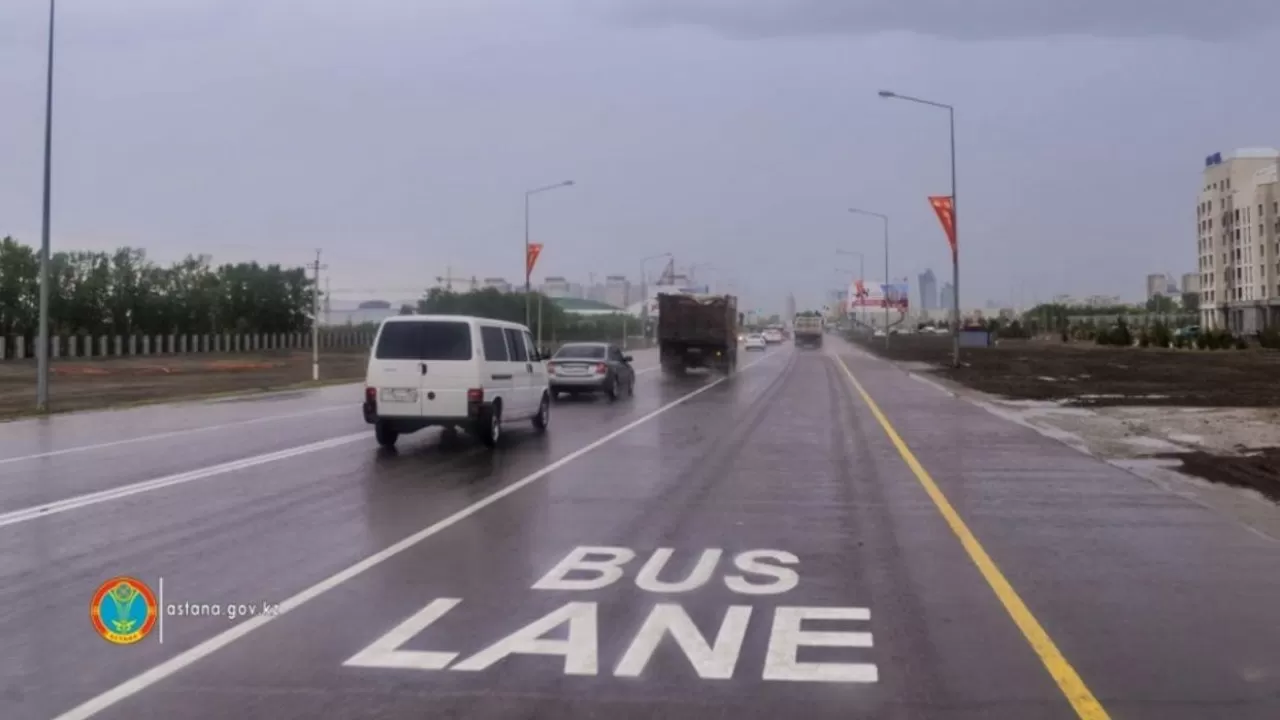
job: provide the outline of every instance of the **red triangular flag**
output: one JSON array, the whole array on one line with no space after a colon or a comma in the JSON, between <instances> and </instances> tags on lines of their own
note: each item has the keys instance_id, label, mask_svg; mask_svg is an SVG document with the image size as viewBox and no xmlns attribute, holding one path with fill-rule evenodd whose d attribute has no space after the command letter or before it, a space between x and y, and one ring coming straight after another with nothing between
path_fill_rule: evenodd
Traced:
<instances>
[{"instance_id":1,"label":"red triangular flag","mask_svg":"<svg viewBox=\"0 0 1280 720\"><path fill-rule=\"evenodd\" d=\"M949 196L930 196L929 200L936 213L945 232L954 257L957 253L957 243L955 231L953 198Z\"/></svg>"}]
</instances>

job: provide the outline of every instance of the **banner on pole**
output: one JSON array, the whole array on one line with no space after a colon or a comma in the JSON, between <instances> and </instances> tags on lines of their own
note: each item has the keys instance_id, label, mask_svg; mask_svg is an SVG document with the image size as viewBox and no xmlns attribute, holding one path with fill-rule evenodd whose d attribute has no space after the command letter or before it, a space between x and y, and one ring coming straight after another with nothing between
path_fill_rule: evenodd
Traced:
<instances>
[{"instance_id":1,"label":"banner on pole","mask_svg":"<svg viewBox=\"0 0 1280 720\"><path fill-rule=\"evenodd\" d=\"M529 243L527 248L526 267L526 278L530 277L543 248L543 244L539 243Z\"/></svg>"},{"instance_id":2,"label":"banner on pole","mask_svg":"<svg viewBox=\"0 0 1280 720\"><path fill-rule=\"evenodd\" d=\"M949 196L930 196L929 201L936 213L945 232L954 258L957 252L957 241L955 231L953 198Z\"/></svg>"}]
</instances>

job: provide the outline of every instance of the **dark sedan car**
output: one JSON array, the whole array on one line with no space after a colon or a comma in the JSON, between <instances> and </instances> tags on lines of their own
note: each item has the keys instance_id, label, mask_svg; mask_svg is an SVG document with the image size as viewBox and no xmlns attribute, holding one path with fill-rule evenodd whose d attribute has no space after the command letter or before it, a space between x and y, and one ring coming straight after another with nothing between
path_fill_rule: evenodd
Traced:
<instances>
[{"instance_id":1,"label":"dark sedan car","mask_svg":"<svg viewBox=\"0 0 1280 720\"><path fill-rule=\"evenodd\" d=\"M607 343L568 343L560 348L547 363L548 374L552 396L557 399L562 393L573 394L603 392L613 401L623 394L633 396L636 375L631 365L632 357L624 354L619 348Z\"/></svg>"}]
</instances>

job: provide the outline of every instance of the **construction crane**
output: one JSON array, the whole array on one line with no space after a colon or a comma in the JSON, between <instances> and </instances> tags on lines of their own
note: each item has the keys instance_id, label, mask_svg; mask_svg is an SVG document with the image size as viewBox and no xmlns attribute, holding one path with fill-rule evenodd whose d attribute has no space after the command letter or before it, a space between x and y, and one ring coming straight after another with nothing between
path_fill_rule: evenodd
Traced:
<instances>
[{"instance_id":1,"label":"construction crane","mask_svg":"<svg viewBox=\"0 0 1280 720\"><path fill-rule=\"evenodd\" d=\"M450 267L446 269L446 276L436 276L436 282L444 286L445 291L452 292L453 286L453 282L469 282L470 286L470 291L474 291L478 289L478 280L474 275L469 278L452 276L452 269Z\"/></svg>"}]
</instances>

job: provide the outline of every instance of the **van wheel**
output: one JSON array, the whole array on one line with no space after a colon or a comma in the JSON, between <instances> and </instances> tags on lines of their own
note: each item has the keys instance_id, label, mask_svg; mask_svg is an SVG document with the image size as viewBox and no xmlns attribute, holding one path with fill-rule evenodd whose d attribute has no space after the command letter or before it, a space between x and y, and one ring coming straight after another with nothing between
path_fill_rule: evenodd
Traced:
<instances>
[{"instance_id":1,"label":"van wheel","mask_svg":"<svg viewBox=\"0 0 1280 720\"><path fill-rule=\"evenodd\" d=\"M398 439L399 433L388 425L385 421L380 421L375 424L375 439L379 445L386 448L390 448L394 447Z\"/></svg>"},{"instance_id":2,"label":"van wheel","mask_svg":"<svg viewBox=\"0 0 1280 720\"><path fill-rule=\"evenodd\" d=\"M533 428L543 433L548 428L550 417L550 394L544 393L541 400L538 412L532 419Z\"/></svg>"},{"instance_id":3,"label":"van wheel","mask_svg":"<svg viewBox=\"0 0 1280 720\"><path fill-rule=\"evenodd\" d=\"M495 405L492 409L478 420L476 427L475 434L482 444L491 448L496 446L501 436L501 405Z\"/></svg>"}]
</instances>

